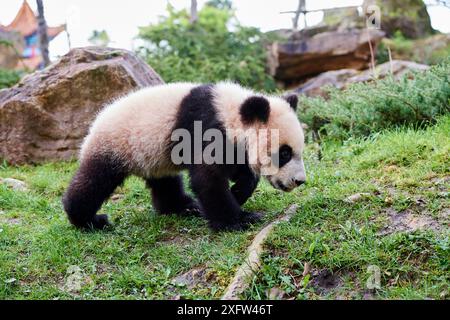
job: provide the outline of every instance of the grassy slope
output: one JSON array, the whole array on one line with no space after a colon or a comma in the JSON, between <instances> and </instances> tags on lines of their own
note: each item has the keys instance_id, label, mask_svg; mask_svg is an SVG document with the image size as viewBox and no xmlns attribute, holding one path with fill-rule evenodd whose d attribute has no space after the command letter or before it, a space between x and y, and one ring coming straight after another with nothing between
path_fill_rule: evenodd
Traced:
<instances>
[{"instance_id":1,"label":"grassy slope","mask_svg":"<svg viewBox=\"0 0 450 320\"><path fill-rule=\"evenodd\" d=\"M424 130L407 130L382 134L365 141L352 141L341 147L330 145L325 147L323 161L318 162L311 148L306 156L310 179L308 185L289 194L280 193L263 183L246 206L250 210L266 211L266 223L291 203L299 203L299 209L292 221L278 226L267 243L262 270L254 278L250 289L243 296L247 298L265 298L268 290L277 287L289 297L304 298L361 298L365 293L364 285L369 275L365 272L370 264L381 267L381 289L374 294L381 298L443 298L448 290L449 256L448 209L450 117L445 117L437 126ZM246 248L260 225L245 233L212 234L201 219L156 216L151 208L149 195L142 182L131 178L117 193L121 196L105 205L102 210L111 214L115 227L112 232L82 233L69 226L63 214L59 199L77 165L60 163L34 167L0 167L0 177L11 177L25 181L31 190L27 193L15 192L0 184L0 299L59 298L166 298L179 295L189 298L218 298L244 258ZM428 230L376 235L389 225L389 213L407 212L416 217L428 217L437 231ZM194 268L205 270L196 288L170 285L173 278ZM72 265L80 268L81 290L69 290L67 286L72 277L68 271ZM371 194L360 202L348 203L343 200L359 191ZM304 262L309 262L312 267L311 275L302 277Z\"/></svg>"},{"instance_id":2,"label":"grassy slope","mask_svg":"<svg viewBox=\"0 0 450 320\"><path fill-rule=\"evenodd\" d=\"M354 141L341 148L331 146L325 150L325 159L319 162L313 157L309 159L310 181L306 190L286 197L286 202L297 202L300 206L299 212L290 222L279 225L266 244L266 253L261 271L254 277L251 288L245 293L245 297L253 299L266 298L270 289L276 288L288 298L307 299L335 298L339 299L378 298L416 299L449 297L448 288L450 277L449 203L450 169L450 118L446 117L435 127L420 131L411 130L395 131L377 136L365 141ZM373 264L381 269L381 289L374 292L366 289L366 283L370 275L367 270ZM366 197L355 203L347 203L345 198L357 193L368 193ZM311 269L308 275L303 276L305 263L310 263ZM423 222L424 229L412 231ZM391 232L403 230L407 232Z\"/></svg>"},{"instance_id":3,"label":"grassy slope","mask_svg":"<svg viewBox=\"0 0 450 320\"><path fill-rule=\"evenodd\" d=\"M78 231L69 226L63 213L60 198L77 165L60 163L36 167L4 168L0 170L0 177L13 177L27 182L31 188L29 193L15 192L0 185L0 292L0 298L32 298L45 299L78 297L87 299L92 298L168 298L181 294L189 298L219 297L220 291L226 284L221 281L230 278L235 267L242 262L246 246L251 237L249 233L240 233L217 235L210 233L202 219L182 219L170 216L156 216L151 208L149 193L142 182L135 178L129 179L118 192L123 198L105 205L102 211L111 212L115 227L112 232L89 233ZM176 288L168 284L174 276L197 266L207 267L208 278L215 280L211 288L187 291L184 287ZM69 293L65 286L70 275L70 266L78 266L82 271L82 288Z\"/></svg>"}]
</instances>

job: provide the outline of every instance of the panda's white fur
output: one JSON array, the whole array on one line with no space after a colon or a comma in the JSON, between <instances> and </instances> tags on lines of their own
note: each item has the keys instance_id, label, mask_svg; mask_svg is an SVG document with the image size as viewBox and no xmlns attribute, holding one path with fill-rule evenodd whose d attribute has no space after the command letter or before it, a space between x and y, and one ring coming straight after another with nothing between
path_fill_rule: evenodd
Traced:
<instances>
[{"instance_id":1,"label":"panda's white fur","mask_svg":"<svg viewBox=\"0 0 450 320\"><path fill-rule=\"evenodd\" d=\"M256 215L243 212L240 207L251 195L255 189L264 166L274 166L262 163L281 151L280 146L289 146L289 159L273 174L267 177L272 186L288 192L305 181L306 177L302 156L304 145L303 131L295 111L297 98L292 102L289 97L265 96L230 82L222 82L214 85L203 85L192 83L175 83L146 88L130 94L105 107L93 123L80 151L80 167L63 198L64 207L72 223L79 227L102 228L108 224L106 215L95 215L101 205L130 173L144 178L151 189L154 206L160 213L202 211L214 230L236 230L244 228L257 219ZM242 165L222 166L191 165L183 168L175 165L171 160L170 155L172 131L176 128L190 127L197 118L202 118L229 132L243 131L244 135L237 138L248 144L250 140L246 129L278 130L279 144L273 143L270 138L258 143L257 162ZM192 188L201 204L184 193L181 178L177 175L181 169L189 169ZM229 189L229 179L236 183Z\"/></svg>"},{"instance_id":2,"label":"panda's white fur","mask_svg":"<svg viewBox=\"0 0 450 320\"><path fill-rule=\"evenodd\" d=\"M192 89L198 85L190 83L175 83L146 88L128 95L120 99L103 109L92 125L86 138L81 148L80 161L84 160L94 153L107 153L113 151L115 155L127 164L133 174L144 177L161 176L173 174L176 170L166 155L167 148L169 144L172 129L175 125L177 113L182 100Z\"/></svg>"}]
</instances>

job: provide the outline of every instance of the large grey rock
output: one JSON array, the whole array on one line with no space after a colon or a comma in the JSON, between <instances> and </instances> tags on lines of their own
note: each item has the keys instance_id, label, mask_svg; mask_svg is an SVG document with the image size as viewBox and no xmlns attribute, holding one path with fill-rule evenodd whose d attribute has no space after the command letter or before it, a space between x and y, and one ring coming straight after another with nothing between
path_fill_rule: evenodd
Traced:
<instances>
[{"instance_id":1,"label":"large grey rock","mask_svg":"<svg viewBox=\"0 0 450 320\"><path fill-rule=\"evenodd\" d=\"M12 88L0 91L0 157L13 164L28 163L38 163L59 160L68 160L75 157L92 121L100 110L109 102L135 89L164 83L159 75L143 61L129 51L108 48L88 47L73 50L43 71L34 73L24 78L19 84Z\"/></svg>"},{"instance_id":2,"label":"large grey rock","mask_svg":"<svg viewBox=\"0 0 450 320\"><path fill-rule=\"evenodd\" d=\"M333 87L339 89L346 89L350 84L360 82L368 82L390 76L399 79L412 71L423 71L429 69L429 66L409 61L394 60L377 66L376 65L375 72L371 69L360 71L352 69L346 69L326 72L309 80L294 90L299 94L303 94L310 97L315 96L326 96L326 87Z\"/></svg>"}]
</instances>

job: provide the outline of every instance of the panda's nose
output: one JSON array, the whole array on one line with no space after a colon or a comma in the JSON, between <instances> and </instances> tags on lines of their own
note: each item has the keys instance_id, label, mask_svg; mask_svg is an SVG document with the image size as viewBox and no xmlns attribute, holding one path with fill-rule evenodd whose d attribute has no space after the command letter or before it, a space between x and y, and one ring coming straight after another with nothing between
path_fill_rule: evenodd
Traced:
<instances>
[{"instance_id":1,"label":"panda's nose","mask_svg":"<svg viewBox=\"0 0 450 320\"><path fill-rule=\"evenodd\" d=\"M297 180L297 179L294 181L297 186L300 186L306 183L305 182L304 180Z\"/></svg>"}]
</instances>

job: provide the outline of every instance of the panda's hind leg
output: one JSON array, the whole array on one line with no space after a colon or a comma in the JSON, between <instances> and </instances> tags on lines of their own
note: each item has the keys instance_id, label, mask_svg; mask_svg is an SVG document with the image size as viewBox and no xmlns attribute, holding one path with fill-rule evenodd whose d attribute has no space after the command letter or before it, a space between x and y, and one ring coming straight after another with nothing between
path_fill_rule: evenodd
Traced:
<instances>
[{"instance_id":1,"label":"panda's hind leg","mask_svg":"<svg viewBox=\"0 0 450 320\"><path fill-rule=\"evenodd\" d=\"M94 155L82 162L63 197L63 204L66 212L71 223L80 228L101 230L109 225L108 219L106 215L96 215L97 212L118 186L122 184L127 175L126 171L119 161L110 156L100 155Z\"/></svg>"},{"instance_id":2,"label":"panda's hind leg","mask_svg":"<svg viewBox=\"0 0 450 320\"><path fill-rule=\"evenodd\" d=\"M198 216L201 214L201 210L196 200L185 193L181 176L166 176L168 177L146 179L147 185L151 190L153 205L157 212L161 214L193 215Z\"/></svg>"}]
</instances>

